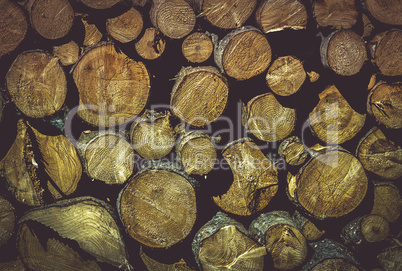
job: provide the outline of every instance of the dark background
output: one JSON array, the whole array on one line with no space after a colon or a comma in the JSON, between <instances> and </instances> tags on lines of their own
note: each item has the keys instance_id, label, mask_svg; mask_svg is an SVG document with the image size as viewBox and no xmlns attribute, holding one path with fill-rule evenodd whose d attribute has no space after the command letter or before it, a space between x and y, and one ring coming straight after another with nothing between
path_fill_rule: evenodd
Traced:
<instances>
[{"instance_id":1,"label":"dark background","mask_svg":"<svg viewBox=\"0 0 402 271\"><path fill-rule=\"evenodd\" d=\"M366 113L367 87L371 75L379 71L368 60L359 74L348 77L342 77L323 67L320 61L319 50L321 38L316 35L321 32L326 37L333 29L317 27L312 15L310 1L303 1L310 17L306 30L288 30L266 34L272 49L272 61L281 56L292 55L302 60L306 71L317 71L320 75L319 81L311 84L308 77L299 92L289 97L275 96L282 105L296 109L297 118L296 127L292 134L299 136L303 133L307 147L321 142L308 129L303 131L301 126L308 120L308 115L318 102L318 93L334 83L352 107L359 113ZM169 106L170 96L175 77L183 66L215 66L212 55L207 62L199 64L189 63L180 52L183 39L177 40L166 38L166 49L160 58L151 61L142 59L136 52L134 46L135 42L140 39L145 29L151 26L149 15L150 3L143 7L135 7L142 13L144 22L143 31L135 41L125 44L115 42L116 47L134 60L143 62L151 75L151 92L146 108L150 109L152 105L160 105ZM197 230L214 216L219 209L210 197L225 193L233 179L230 170L220 170L216 168L206 177L192 176L201 183L197 192L198 206L198 217L193 230L184 241L168 249L144 249L147 254L162 262L171 263L184 257L190 265L195 266L194 257L191 250L191 242ZM265 70L262 74L245 81L238 81L226 76L229 82L229 99L223 115L233 120L235 134L230 137L229 133L220 133L222 139L218 146L218 160L222 160L221 149L232 140L247 136L251 137L260 147L265 154L278 158L277 151L279 143L268 144L257 139L241 127L241 122L238 118L239 101L246 103L254 97L270 91L266 84ZM68 82L68 91L64 109L54 116L41 120L26 118L11 103L6 106L0 126L2 141L0 145L0 158L4 157L15 138L17 119L23 117L43 133L55 135L63 132L51 124L52 119L64 117L68 109L78 105L78 93L69 67L64 67ZM18 54L27 50L40 49L51 53L53 46L60 45L73 40L82 47L84 36L84 26L77 16L68 36L55 41L42 38L29 26L27 36L17 49L0 59L0 88L6 89L4 78L11 64ZM115 206L117 197L124 185L107 185L100 181L92 181L84 173L76 191L67 198L90 195ZM326 221L313 220L319 228L326 231L325 237L341 242L339 235L344 225L359 215L367 214L371 211L373 199L373 188L370 183L366 197L358 208L345 217ZM107 40L105 24L107 18L118 16L129 8L126 3L122 3L108 10L96 10L90 9L74 1L70 1L76 13L89 13L89 21L95 23L104 36L101 40ZM299 168L287 165L285 170L279 170L279 185L277 194L264 211L283 210L293 213L296 209L286 196L286 171L297 172ZM366 247L356 255L364 268L372 268L376 265L375 257L386 242ZM136 270L146 270L138 255L140 244L125 234L120 221L119 221L129 254L130 262ZM367 116L365 127L351 140L341 146L355 154L358 142L376 123L372 116ZM16 201L8 190L5 179L0 181L0 194L8 199L15 208L17 219L30 209ZM7 244L0 248L0 262L10 261L17 257L15 232ZM223 30L213 26L201 17L197 19L194 31L208 32L217 34L221 40L231 30ZM78 138L83 130L98 130L76 117L73 121L74 138ZM211 135L217 135L221 129L229 129L226 122L219 120L211 124ZM380 126L387 137L401 144L400 130L390 130ZM247 228L256 215L248 217L231 216ZM373 20L376 29L368 39L390 27ZM391 225L391 234L397 235L401 229L401 218ZM353 30L361 36L364 32L360 14L358 20ZM49 237L55 233L36 224L32 225ZM256 25L254 13L244 25ZM380 75L376 78L392 82L402 78L387 78ZM370 180L379 180L379 178L367 172ZM175 160L174 149L167 159ZM104 265L104 270L114 270L112 266ZM178 119L172 118L172 125L179 123ZM271 260L267 257L267 267ZM398 179L395 184L400 187Z\"/></svg>"}]
</instances>

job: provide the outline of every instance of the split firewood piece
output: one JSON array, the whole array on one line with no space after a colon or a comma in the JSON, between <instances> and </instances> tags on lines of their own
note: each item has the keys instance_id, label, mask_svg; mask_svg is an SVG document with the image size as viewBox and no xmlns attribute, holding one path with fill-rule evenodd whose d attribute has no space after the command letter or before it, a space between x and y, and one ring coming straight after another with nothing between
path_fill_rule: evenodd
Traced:
<instances>
[{"instance_id":1,"label":"split firewood piece","mask_svg":"<svg viewBox=\"0 0 402 271\"><path fill-rule=\"evenodd\" d=\"M202 12L198 16L205 16L206 20L210 22L214 26L225 29L237 28L242 26L252 14L255 9L257 5L257 0L251 0L247 1L239 0L202 0Z\"/></svg>"},{"instance_id":2,"label":"split firewood piece","mask_svg":"<svg viewBox=\"0 0 402 271\"><path fill-rule=\"evenodd\" d=\"M248 102L247 106L243 105L242 116L242 123L245 128L251 131L251 133L259 139L268 142L275 142L283 139L290 135L294 129L296 118L296 113L295 109L285 107L280 104L273 94L269 92L255 97Z\"/></svg>"},{"instance_id":3,"label":"split firewood piece","mask_svg":"<svg viewBox=\"0 0 402 271\"><path fill-rule=\"evenodd\" d=\"M151 248L166 248L170 247L186 238L192 229L196 219L197 210L196 209L195 180L191 178L174 164L169 163L156 162L146 166L130 179L128 183L120 193L118 199L117 208L119 212L120 218L128 234L137 241Z\"/></svg>"},{"instance_id":4,"label":"split firewood piece","mask_svg":"<svg viewBox=\"0 0 402 271\"><path fill-rule=\"evenodd\" d=\"M0 25L4 26L0 30L0 57L13 51L22 41L25 37L28 27L27 19L25 14L23 10L13 1L9 0L0 0L0 10L2 11L0 14Z\"/></svg>"},{"instance_id":5,"label":"split firewood piece","mask_svg":"<svg viewBox=\"0 0 402 271\"><path fill-rule=\"evenodd\" d=\"M293 136L286 139L282 142L281 143L278 150L278 154L285 159L285 160L289 165L296 166L303 164L307 159L309 155L305 147L301 141L297 136Z\"/></svg>"},{"instance_id":6,"label":"split firewood piece","mask_svg":"<svg viewBox=\"0 0 402 271\"><path fill-rule=\"evenodd\" d=\"M318 81L318 80L320 76L317 72L313 71L309 71L311 72L307 72L307 74L309 77L310 82L313 83L317 81Z\"/></svg>"},{"instance_id":7,"label":"split firewood piece","mask_svg":"<svg viewBox=\"0 0 402 271\"><path fill-rule=\"evenodd\" d=\"M53 54L60 59L61 64L65 66L68 66L73 64L77 62L79 57L80 50L78 44L73 41L69 41L71 42L58 46L54 46L53 49Z\"/></svg>"},{"instance_id":8,"label":"split firewood piece","mask_svg":"<svg viewBox=\"0 0 402 271\"><path fill-rule=\"evenodd\" d=\"M196 32L186 37L182 44L182 52L185 58L189 61L195 63L200 63L206 61L212 55L213 49L213 44L211 39L206 33Z\"/></svg>"},{"instance_id":9,"label":"split firewood piece","mask_svg":"<svg viewBox=\"0 0 402 271\"><path fill-rule=\"evenodd\" d=\"M378 82L370 91L367 101L367 110L369 114L373 115L378 122L386 126L387 128L396 129L402 128L402 83L389 84L385 82Z\"/></svg>"},{"instance_id":10,"label":"split firewood piece","mask_svg":"<svg viewBox=\"0 0 402 271\"><path fill-rule=\"evenodd\" d=\"M41 51L29 51L21 54L15 59L7 73L6 78L7 88L12 100L20 111L29 117L36 118L42 118L51 115L60 109L65 100L67 91L67 82L65 74L59 62L59 58Z\"/></svg>"},{"instance_id":11,"label":"split firewood piece","mask_svg":"<svg viewBox=\"0 0 402 271\"><path fill-rule=\"evenodd\" d=\"M83 43L84 46L87 46L96 44L102 40L103 35L99 30L96 25L89 22L88 21L88 15L83 15L83 18L82 16L81 20L84 26L85 31L85 35Z\"/></svg>"},{"instance_id":12,"label":"split firewood piece","mask_svg":"<svg viewBox=\"0 0 402 271\"><path fill-rule=\"evenodd\" d=\"M376 74L372 74L372 76L370 78L369 83L367 89L367 90L371 90L376 84L377 80L377 76Z\"/></svg>"},{"instance_id":13,"label":"split firewood piece","mask_svg":"<svg viewBox=\"0 0 402 271\"><path fill-rule=\"evenodd\" d=\"M32 235L28 227L24 229L24 225L34 222L39 222L41 226L45 226L57 233L56 238L47 240L47 246L54 253L46 252L50 254L55 253L60 260L52 259L52 255L48 255L50 262L45 262L48 266L48 270L54 270L53 264L62 264L60 259L64 257L68 261L76 261L83 262L77 257L80 250L92 256L99 262L105 263L128 270L132 267L128 263L128 258L124 242L115 219L115 214L111 206L97 199L90 197L81 197L72 199L65 200L40 208L33 209L24 215L20 220L20 234L18 246L20 254L27 255L21 259L26 265L28 261L34 259L29 254L46 253L44 250L38 251L39 241L43 244L46 240L37 239L43 231L39 231ZM75 248L70 246L63 244L63 240L68 241L74 241L78 246L76 252L70 250ZM85 265L94 266L94 263L84 261ZM68 251L66 254L60 253L58 249ZM81 270L79 269L70 269L73 270Z\"/></svg>"},{"instance_id":14,"label":"split firewood piece","mask_svg":"<svg viewBox=\"0 0 402 271\"><path fill-rule=\"evenodd\" d=\"M368 44L368 49L374 62L379 69L381 73L386 76L402 76L402 48L400 45L402 42L402 30L393 29L377 34Z\"/></svg>"},{"instance_id":15,"label":"split firewood piece","mask_svg":"<svg viewBox=\"0 0 402 271\"><path fill-rule=\"evenodd\" d=\"M391 183L387 182L374 182L374 204L372 209L371 214L379 215L383 217L390 223L395 222L399 217L402 211L402 199L399 192L398 188Z\"/></svg>"},{"instance_id":16,"label":"split firewood piece","mask_svg":"<svg viewBox=\"0 0 402 271\"><path fill-rule=\"evenodd\" d=\"M202 175L208 174L213 168L216 162L217 156L216 150L212 139L206 134L199 131L191 131L183 134L179 139L176 146L176 152L178 160L180 161L182 165L184 170L189 174Z\"/></svg>"},{"instance_id":17,"label":"split firewood piece","mask_svg":"<svg viewBox=\"0 0 402 271\"><path fill-rule=\"evenodd\" d=\"M402 8L400 4L399 0L364 0L364 6L367 11L377 20L385 24L394 25L402 25Z\"/></svg>"},{"instance_id":18,"label":"split firewood piece","mask_svg":"<svg viewBox=\"0 0 402 271\"><path fill-rule=\"evenodd\" d=\"M7 243L7 242L11 236L14 230L15 218L14 209L10 202L6 199L2 197L0 197L0 247Z\"/></svg>"},{"instance_id":19,"label":"split firewood piece","mask_svg":"<svg viewBox=\"0 0 402 271\"><path fill-rule=\"evenodd\" d=\"M148 159L159 159L167 155L173 149L176 139L176 134L170 122L170 112L158 112L146 110L144 114L139 118L136 119L131 126L130 131L130 140L136 152L141 156Z\"/></svg>"},{"instance_id":20,"label":"split firewood piece","mask_svg":"<svg viewBox=\"0 0 402 271\"><path fill-rule=\"evenodd\" d=\"M100 180L108 184L123 184L133 172L135 164L134 161L134 150L129 142L121 135L110 130L108 131L98 131L94 132L86 131L81 135L78 141L77 149L81 158L84 170L88 176L94 179Z\"/></svg>"},{"instance_id":21,"label":"split firewood piece","mask_svg":"<svg viewBox=\"0 0 402 271\"><path fill-rule=\"evenodd\" d=\"M162 263L152 258L145 253L141 249L140 255L141 259L144 263L147 268L148 271L195 271L193 268L189 267L189 266L185 261L184 259L180 259L180 260L174 263L170 264Z\"/></svg>"},{"instance_id":22,"label":"split firewood piece","mask_svg":"<svg viewBox=\"0 0 402 271\"><path fill-rule=\"evenodd\" d=\"M320 48L321 61L324 67L332 69L337 74L343 76L351 76L358 73L367 59L366 47L363 38L351 30L336 30L322 40Z\"/></svg>"},{"instance_id":23,"label":"split firewood piece","mask_svg":"<svg viewBox=\"0 0 402 271\"><path fill-rule=\"evenodd\" d=\"M368 186L368 179L359 160L352 155L344 151L330 150L323 154L319 154L308 162L295 177L289 179L288 193L293 201L299 206L303 208L314 217L320 219L341 217L353 211L362 201L366 194Z\"/></svg>"},{"instance_id":24,"label":"split firewood piece","mask_svg":"<svg viewBox=\"0 0 402 271\"><path fill-rule=\"evenodd\" d=\"M319 139L329 144L341 144L353 138L364 126L366 118L366 114L361 114L355 111L344 98L337 88L333 84L319 94L320 101L309 115L309 119L312 130Z\"/></svg>"},{"instance_id":25,"label":"split firewood piece","mask_svg":"<svg viewBox=\"0 0 402 271\"><path fill-rule=\"evenodd\" d=\"M26 270L20 258L18 257L16 260L8 262L4 262L0 263L0 270L7 271L26 271Z\"/></svg>"},{"instance_id":26,"label":"split firewood piece","mask_svg":"<svg viewBox=\"0 0 402 271\"><path fill-rule=\"evenodd\" d=\"M342 270L357 271L361 270L360 264L357 261L351 252L347 250L344 246L334 241L328 239L324 239L310 244L313 249L314 253L311 259L303 266L302 271L306 271L333 270Z\"/></svg>"},{"instance_id":27,"label":"split firewood piece","mask_svg":"<svg viewBox=\"0 0 402 271\"><path fill-rule=\"evenodd\" d=\"M293 94L297 92L300 88L304 82L306 78L306 73L303 66L302 62L296 58L292 56L284 56L276 59L269 68L266 76L266 80L269 87L275 94L282 96L288 96Z\"/></svg>"},{"instance_id":28,"label":"split firewood piece","mask_svg":"<svg viewBox=\"0 0 402 271\"><path fill-rule=\"evenodd\" d=\"M141 13L134 8L130 8L129 10L122 14L116 17L107 19L106 24L106 29L110 36L116 40L123 43L127 43L132 41L138 37L142 30L143 26L143 21Z\"/></svg>"},{"instance_id":29,"label":"split firewood piece","mask_svg":"<svg viewBox=\"0 0 402 271\"><path fill-rule=\"evenodd\" d=\"M278 172L276 167L264 155L257 145L248 138L244 138L239 140L231 142L222 152L224 159L228 162L234 177L233 182L225 194L213 197L214 202L224 211L237 215L246 216L254 214L260 211L267 206L278 190Z\"/></svg>"},{"instance_id":30,"label":"split firewood piece","mask_svg":"<svg viewBox=\"0 0 402 271\"><path fill-rule=\"evenodd\" d=\"M362 37L365 38L369 37L375 28L370 19L364 12L362 15L363 28L364 27L363 33Z\"/></svg>"},{"instance_id":31,"label":"split firewood piece","mask_svg":"<svg viewBox=\"0 0 402 271\"><path fill-rule=\"evenodd\" d=\"M150 78L147 70L142 62L137 62L129 58L122 52L117 52L113 44L107 43L102 43L92 48L83 55L74 68L73 73L73 77L78 89L79 95L79 105L78 114L82 119L91 124L97 126L113 126L122 124L135 118L144 108L148 100L150 85Z\"/></svg>"},{"instance_id":32,"label":"split firewood piece","mask_svg":"<svg viewBox=\"0 0 402 271\"><path fill-rule=\"evenodd\" d=\"M355 219L346 225L342 230L341 237L345 244L357 250L362 246L369 243L379 242L385 240L389 234L389 224L386 219L378 215L370 214Z\"/></svg>"},{"instance_id":33,"label":"split firewood piece","mask_svg":"<svg viewBox=\"0 0 402 271\"><path fill-rule=\"evenodd\" d=\"M402 247L399 242L395 245L394 242L390 246L382 250L377 256L377 260L384 271L394 271L399 269L402 265Z\"/></svg>"},{"instance_id":34,"label":"split firewood piece","mask_svg":"<svg viewBox=\"0 0 402 271\"><path fill-rule=\"evenodd\" d=\"M274 0L263 0L259 6L256 12L256 21L260 29L265 33L280 31L286 29L290 29L297 30L306 28L308 17L306 9L304 5L298 0L282 0L278 1Z\"/></svg>"},{"instance_id":35,"label":"split firewood piece","mask_svg":"<svg viewBox=\"0 0 402 271\"><path fill-rule=\"evenodd\" d=\"M176 77L176 81L172 91L170 103L173 114L185 122L197 127L201 127L214 121L221 115L225 108L227 102L229 89L227 80L215 67L209 66L205 66L203 67L188 67L182 68Z\"/></svg>"},{"instance_id":36,"label":"split firewood piece","mask_svg":"<svg viewBox=\"0 0 402 271\"><path fill-rule=\"evenodd\" d=\"M303 263L307 255L307 247L306 240L302 233L298 229L296 225L289 214L284 211L273 211L271 212L262 214L256 219L252 221L249 229L250 233L259 243L263 244L272 257L274 264L274 268L281 270L290 270L295 268Z\"/></svg>"},{"instance_id":37,"label":"split firewood piece","mask_svg":"<svg viewBox=\"0 0 402 271\"><path fill-rule=\"evenodd\" d=\"M253 26L246 26L234 30L225 36L214 50L214 59L216 64L222 72L224 72L231 77L240 80L245 80L263 73L268 67L271 61L272 55L270 45L263 33Z\"/></svg>"},{"instance_id":38,"label":"split firewood piece","mask_svg":"<svg viewBox=\"0 0 402 271\"><path fill-rule=\"evenodd\" d=\"M30 15L30 19L33 29L42 36L47 39L58 39L66 36L69 32L73 24L74 20L74 11L69 1L67 0L34 0L32 4L28 6L28 11Z\"/></svg>"},{"instance_id":39,"label":"split firewood piece","mask_svg":"<svg viewBox=\"0 0 402 271\"><path fill-rule=\"evenodd\" d=\"M192 249L196 260L201 270L205 271L228 270L244 270L251 271L264 270L264 257L266 254L266 249L251 238L243 225L219 211L211 220L201 227L194 237L192 244Z\"/></svg>"},{"instance_id":40,"label":"split firewood piece","mask_svg":"<svg viewBox=\"0 0 402 271\"><path fill-rule=\"evenodd\" d=\"M146 29L143 35L139 41L135 43L135 48L137 53L143 58L149 60L153 60L161 56L165 49L166 43L162 36L160 35L159 31L152 27Z\"/></svg>"},{"instance_id":41,"label":"split firewood piece","mask_svg":"<svg viewBox=\"0 0 402 271\"><path fill-rule=\"evenodd\" d=\"M367 134L360 142L357 148L357 156L360 161L366 170L374 173L382 178L390 180L396 180L402 176L402 150L400 146L388 139L381 130L375 127L367 133Z\"/></svg>"},{"instance_id":42,"label":"split firewood piece","mask_svg":"<svg viewBox=\"0 0 402 271\"><path fill-rule=\"evenodd\" d=\"M311 241L315 241L319 239L325 234L325 230L319 230L315 224L310 220L303 216L297 211L295 211L292 217L293 221L294 221L298 228L306 239L306 240Z\"/></svg>"},{"instance_id":43,"label":"split firewood piece","mask_svg":"<svg viewBox=\"0 0 402 271\"><path fill-rule=\"evenodd\" d=\"M313 11L313 15L317 22L319 26L324 27L333 27L337 29L349 29L356 24L358 15L358 11L354 0L322 0L324 1L317 0L313 0L312 3Z\"/></svg>"},{"instance_id":44,"label":"split firewood piece","mask_svg":"<svg viewBox=\"0 0 402 271\"><path fill-rule=\"evenodd\" d=\"M150 11L150 16L152 24L166 36L173 39L180 39L188 35L194 28L196 20L196 16L191 6L184 0L152 0L152 7Z\"/></svg>"},{"instance_id":45,"label":"split firewood piece","mask_svg":"<svg viewBox=\"0 0 402 271\"><path fill-rule=\"evenodd\" d=\"M122 0L80 0L82 3L91 8L96 9L107 9L112 7L121 1Z\"/></svg>"}]
</instances>

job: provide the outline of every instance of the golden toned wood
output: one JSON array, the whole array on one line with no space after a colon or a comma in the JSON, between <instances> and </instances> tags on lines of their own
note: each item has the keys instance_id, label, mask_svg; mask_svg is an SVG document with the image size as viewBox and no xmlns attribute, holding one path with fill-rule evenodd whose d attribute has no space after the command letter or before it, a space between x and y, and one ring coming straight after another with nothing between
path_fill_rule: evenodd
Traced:
<instances>
[{"instance_id":1,"label":"golden toned wood","mask_svg":"<svg viewBox=\"0 0 402 271\"><path fill-rule=\"evenodd\" d=\"M132 8L124 13L118 16L113 18L109 18L106 22L106 29L110 36L116 40L120 42L125 43L130 42L137 38L141 32L143 27L143 22L141 13L135 9Z\"/></svg>"},{"instance_id":2,"label":"golden toned wood","mask_svg":"<svg viewBox=\"0 0 402 271\"><path fill-rule=\"evenodd\" d=\"M84 15L81 19L85 29L85 35L83 43L84 46L87 46L96 44L101 41L103 34L100 32L95 24L90 23L87 21L88 15Z\"/></svg>"},{"instance_id":3,"label":"golden toned wood","mask_svg":"<svg viewBox=\"0 0 402 271\"><path fill-rule=\"evenodd\" d=\"M73 64L77 62L79 57L79 54L80 50L78 46L74 41L69 41L71 42L58 46L54 46L53 49L53 54L60 59L61 64L65 66L68 66Z\"/></svg>"},{"instance_id":4,"label":"golden toned wood","mask_svg":"<svg viewBox=\"0 0 402 271\"><path fill-rule=\"evenodd\" d=\"M319 139L330 144L341 144L353 138L364 126L366 118L366 114L360 114L354 110L344 98L336 87L332 85L319 94L320 101L309 115L310 126Z\"/></svg>"},{"instance_id":5,"label":"golden toned wood","mask_svg":"<svg viewBox=\"0 0 402 271\"><path fill-rule=\"evenodd\" d=\"M293 136L284 140L280 145L278 150L278 154L285 159L285 160L289 165L296 166L300 165L304 163L308 157L308 153L305 147L301 142L299 138L295 136Z\"/></svg>"},{"instance_id":6,"label":"golden toned wood","mask_svg":"<svg viewBox=\"0 0 402 271\"><path fill-rule=\"evenodd\" d=\"M365 7L374 18L383 23L391 25L402 25L402 8L398 0L364 0Z\"/></svg>"},{"instance_id":7,"label":"golden toned wood","mask_svg":"<svg viewBox=\"0 0 402 271\"><path fill-rule=\"evenodd\" d=\"M188 61L196 63L200 63L206 61L211 55L213 51L213 44L210 37L202 32L196 32L186 37L182 44L182 52L184 56Z\"/></svg>"},{"instance_id":8,"label":"golden toned wood","mask_svg":"<svg viewBox=\"0 0 402 271\"><path fill-rule=\"evenodd\" d=\"M181 259L177 262L170 264L163 263L156 260L150 257L145 253L142 250L139 255L146 266L148 270L157 271L194 271L196 270L190 267L189 267L185 260Z\"/></svg>"},{"instance_id":9,"label":"golden toned wood","mask_svg":"<svg viewBox=\"0 0 402 271\"><path fill-rule=\"evenodd\" d=\"M21 54L15 59L6 76L7 88L12 100L21 112L29 117L40 118L51 115L60 109L65 100L67 91L67 82L66 77L57 57L48 54L42 51L29 51Z\"/></svg>"},{"instance_id":10,"label":"golden toned wood","mask_svg":"<svg viewBox=\"0 0 402 271\"><path fill-rule=\"evenodd\" d=\"M176 77L176 81L172 91L170 103L173 114L187 123L197 127L203 126L217 119L222 113L226 106L229 90L227 80L215 67L209 66L205 66L201 67L183 67Z\"/></svg>"},{"instance_id":11,"label":"golden toned wood","mask_svg":"<svg viewBox=\"0 0 402 271\"><path fill-rule=\"evenodd\" d=\"M391 183L387 182L376 182L374 185L374 204L372 209L371 214L379 215L383 217L390 223L395 222L399 217L402 211L402 199L399 191L396 186Z\"/></svg>"},{"instance_id":12,"label":"golden toned wood","mask_svg":"<svg viewBox=\"0 0 402 271\"><path fill-rule=\"evenodd\" d=\"M324 0L322 1L318 0L314 0L312 5L313 9L313 14L319 26L324 27L328 26L333 27L337 29L349 29L356 24L358 15L358 11L354 0Z\"/></svg>"},{"instance_id":13,"label":"golden toned wood","mask_svg":"<svg viewBox=\"0 0 402 271\"><path fill-rule=\"evenodd\" d=\"M297 227L306 239L306 240L311 241L315 241L321 238L325 233L325 231L323 230L318 229L316 225L310 220L303 216L297 211L296 210L292 217L293 221L296 223Z\"/></svg>"},{"instance_id":14,"label":"golden toned wood","mask_svg":"<svg viewBox=\"0 0 402 271\"><path fill-rule=\"evenodd\" d=\"M145 59L152 60L157 58L162 55L165 49L166 43L164 39L160 35L159 31L154 28L146 28L145 32L139 41L135 43L135 47L136 51L141 57Z\"/></svg>"},{"instance_id":15,"label":"golden toned wood","mask_svg":"<svg viewBox=\"0 0 402 271\"><path fill-rule=\"evenodd\" d=\"M97 126L113 126L122 124L135 118L143 109L147 103L150 87L150 80L148 72L146 68L142 62L137 62L127 57L124 53L116 51L113 44L107 43L102 43L92 48L83 55L74 68L73 73L73 77L78 89L79 95L79 107L78 114L82 119L91 124Z\"/></svg>"},{"instance_id":16,"label":"golden toned wood","mask_svg":"<svg viewBox=\"0 0 402 271\"><path fill-rule=\"evenodd\" d=\"M225 194L213 197L214 202L222 209L227 212L237 215L246 216L254 214L260 211L267 206L278 190L278 173L277 169L264 155L255 143L248 138L243 139L230 143L222 152L223 157L228 163L233 174L233 182Z\"/></svg>"}]
</instances>

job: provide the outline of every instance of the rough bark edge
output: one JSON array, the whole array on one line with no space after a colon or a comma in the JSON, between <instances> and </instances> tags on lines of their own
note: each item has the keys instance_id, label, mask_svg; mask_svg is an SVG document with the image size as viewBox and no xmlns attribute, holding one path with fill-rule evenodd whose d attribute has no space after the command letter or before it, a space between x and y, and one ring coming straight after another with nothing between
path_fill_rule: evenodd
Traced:
<instances>
[{"instance_id":1,"label":"rough bark edge","mask_svg":"<svg viewBox=\"0 0 402 271\"><path fill-rule=\"evenodd\" d=\"M241 143L239 144L248 143L255 143L252 139L248 137L243 137L245 138L241 138L228 143L222 150L221 152L222 154L227 151L227 150L235 145Z\"/></svg>"},{"instance_id":2,"label":"rough bark edge","mask_svg":"<svg viewBox=\"0 0 402 271\"><path fill-rule=\"evenodd\" d=\"M320 46L320 56L321 62L325 69L326 68L330 68L330 66L328 60L328 49L330 41L334 35L338 33L338 32L342 30L336 30L332 32L326 37L325 37L320 33L319 35L322 39Z\"/></svg>"}]
</instances>

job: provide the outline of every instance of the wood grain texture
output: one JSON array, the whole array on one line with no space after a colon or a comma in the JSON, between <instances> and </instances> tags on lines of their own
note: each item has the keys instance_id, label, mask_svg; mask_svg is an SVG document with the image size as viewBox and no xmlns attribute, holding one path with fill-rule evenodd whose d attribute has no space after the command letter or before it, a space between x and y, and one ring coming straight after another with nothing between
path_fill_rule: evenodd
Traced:
<instances>
[{"instance_id":1,"label":"wood grain texture","mask_svg":"<svg viewBox=\"0 0 402 271\"><path fill-rule=\"evenodd\" d=\"M106 29L110 36L116 40L123 43L127 43L132 41L138 37L142 30L143 26L143 21L141 13L134 8L130 8L129 10L122 14L116 17L107 19L106 24Z\"/></svg>"},{"instance_id":2,"label":"wood grain texture","mask_svg":"<svg viewBox=\"0 0 402 271\"><path fill-rule=\"evenodd\" d=\"M402 211L402 199L399 191L396 186L389 182L374 182L374 202L371 214L379 215L385 218L389 223L393 223L399 218Z\"/></svg>"},{"instance_id":3,"label":"wood grain texture","mask_svg":"<svg viewBox=\"0 0 402 271\"><path fill-rule=\"evenodd\" d=\"M398 0L387 0L389 1L381 0L364 0L365 7L368 12L377 20L383 23L391 25L402 25L402 8Z\"/></svg>"},{"instance_id":4,"label":"wood grain texture","mask_svg":"<svg viewBox=\"0 0 402 271\"><path fill-rule=\"evenodd\" d=\"M135 43L135 49L138 54L143 58L149 60L153 60L159 57L163 54L164 51L166 46L166 42L158 30L152 27L145 29L145 31L143 35L138 42Z\"/></svg>"},{"instance_id":5,"label":"wood grain texture","mask_svg":"<svg viewBox=\"0 0 402 271\"><path fill-rule=\"evenodd\" d=\"M185 58L189 61L195 63L201 63L207 60L212 55L213 49L213 44L210 37L206 34L201 32L196 32L186 37L182 44L182 52Z\"/></svg>"},{"instance_id":6,"label":"wood grain texture","mask_svg":"<svg viewBox=\"0 0 402 271\"><path fill-rule=\"evenodd\" d=\"M53 54L59 58L62 65L67 66L71 65L77 62L79 57L80 49L78 45L73 41L71 41L67 43L59 46L54 46L53 49Z\"/></svg>"},{"instance_id":7,"label":"wood grain texture","mask_svg":"<svg viewBox=\"0 0 402 271\"><path fill-rule=\"evenodd\" d=\"M313 14L319 26L324 27L333 27L337 29L349 29L356 24L358 15L358 11L354 0L322 0L324 1L317 0L313 0L312 3L313 10Z\"/></svg>"}]
</instances>

